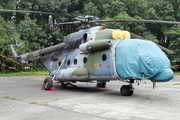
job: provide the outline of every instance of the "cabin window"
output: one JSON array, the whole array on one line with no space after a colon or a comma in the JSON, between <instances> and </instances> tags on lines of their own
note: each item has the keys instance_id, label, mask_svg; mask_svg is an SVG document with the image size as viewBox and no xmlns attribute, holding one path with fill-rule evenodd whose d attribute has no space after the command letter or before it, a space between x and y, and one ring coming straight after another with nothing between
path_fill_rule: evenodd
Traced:
<instances>
[{"instance_id":1,"label":"cabin window","mask_svg":"<svg viewBox=\"0 0 180 120\"><path fill-rule=\"evenodd\" d=\"M68 58L67 63L68 67L70 64L70 60Z\"/></svg>"},{"instance_id":2,"label":"cabin window","mask_svg":"<svg viewBox=\"0 0 180 120\"><path fill-rule=\"evenodd\" d=\"M77 63L77 59L74 59L74 65L78 64Z\"/></svg>"},{"instance_id":3,"label":"cabin window","mask_svg":"<svg viewBox=\"0 0 180 120\"><path fill-rule=\"evenodd\" d=\"M84 64L87 63L87 58L85 56L83 60Z\"/></svg>"},{"instance_id":4,"label":"cabin window","mask_svg":"<svg viewBox=\"0 0 180 120\"><path fill-rule=\"evenodd\" d=\"M58 61L58 58L53 58L53 61Z\"/></svg>"},{"instance_id":5,"label":"cabin window","mask_svg":"<svg viewBox=\"0 0 180 120\"><path fill-rule=\"evenodd\" d=\"M58 63L59 67L61 64L61 59Z\"/></svg>"},{"instance_id":6,"label":"cabin window","mask_svg":"<svg viewBox=\"0 0 180 120\"><path fill-rule=\"evenodd\" d=\"M103 54L102 56L102 60L105 61L107 58L106 54Z\"/></svg>"}]
</instances>

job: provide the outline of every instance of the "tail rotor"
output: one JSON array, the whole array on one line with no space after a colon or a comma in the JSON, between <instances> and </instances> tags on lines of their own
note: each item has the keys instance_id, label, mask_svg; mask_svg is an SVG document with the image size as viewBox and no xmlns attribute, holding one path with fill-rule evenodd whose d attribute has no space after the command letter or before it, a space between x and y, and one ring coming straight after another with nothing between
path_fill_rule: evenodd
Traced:
<instances>
[{"instance_id":1,"label":"tail rotor","mask_svg":"<svg viewBox=\"0 0 180 120\"><path fill-rule=\"evenodd\" d=\"M17 53L18 48L22 46L24 43L25 45L25 41L24 41L18 45L16 34L14 34L15 38L16 46L15 44L16 50L15 50Z\"/></svg>"}]
</instances>

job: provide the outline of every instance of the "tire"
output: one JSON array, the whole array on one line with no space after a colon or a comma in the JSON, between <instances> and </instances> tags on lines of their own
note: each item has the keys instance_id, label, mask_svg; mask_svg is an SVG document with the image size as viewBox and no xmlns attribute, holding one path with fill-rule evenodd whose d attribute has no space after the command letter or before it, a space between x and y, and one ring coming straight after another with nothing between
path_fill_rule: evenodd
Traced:
<instances>
[{"instance_id":1,"label":"tire","mask_svg":"<svg viewBox=\"0 0 180 120\"><path fill-rule=\"evenodd\" d=\"M129 96L130 92L130 87L125 85L123 85L120 90L122 96Z\"/></svg>"},{"instance_id":2,"label":"tire","mask_svg":"<svg viewBox=\"0 0 180 120\"><path fill-rule=\"evenodd\" d=\"M129 90L130 88L129 96L132 96L134 91L128 84Z\"/></svg>"},{"instance_id":3,"label":"tire","mask_svg":"<svg viewBox=\"0 0 180 120\"><path fill-rule=\"evenodd\" d=\"M53 83L52 79L48 78L46 78L43 83L44 90L49 90L52 86L53 88Z\"/></svg>"},{"instance_id":4,"label":"tire","mask_svg":"<svg viewBox=\"0 0 180 120\"><path fill-rule=\"evenodd\" d=\"M106 82L99 82L101 83L97 83L98 87L104 87L106 84Z\"/></svg>"},{"instance_id":5,"label":"tire","mask_svg":"<svg viewBox=\"0 0 180 120\"><path fill-rule=\"evenodd\" d=\"M132 89L129 93L129 96L132 96L133 95L133 91Z\"/></svg>"}]
</instances>

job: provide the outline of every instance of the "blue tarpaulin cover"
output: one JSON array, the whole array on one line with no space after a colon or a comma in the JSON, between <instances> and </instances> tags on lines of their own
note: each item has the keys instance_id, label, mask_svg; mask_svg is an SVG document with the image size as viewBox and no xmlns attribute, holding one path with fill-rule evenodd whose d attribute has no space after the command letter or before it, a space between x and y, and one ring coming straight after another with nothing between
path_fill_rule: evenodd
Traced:
<instances>
[{"instance_id":1,"label":"blue tarpaulin cover","mask_svg":"<svg viewBox=\"0 0 180 120\"><path fill-rule=\"evenodd\" d=\"M129 77L134 77L139 79L143 79L143 72L144 74L144 78L150 79L153 82L165 82L170 80L174 78L174 75L171 69L171 65L169 60L164 52L154 43L150 41L141 40L137 39L127 39L120 41L116 47L116 68L119 75L122 79L125 79Z\"/></svg>"}]
</instances>

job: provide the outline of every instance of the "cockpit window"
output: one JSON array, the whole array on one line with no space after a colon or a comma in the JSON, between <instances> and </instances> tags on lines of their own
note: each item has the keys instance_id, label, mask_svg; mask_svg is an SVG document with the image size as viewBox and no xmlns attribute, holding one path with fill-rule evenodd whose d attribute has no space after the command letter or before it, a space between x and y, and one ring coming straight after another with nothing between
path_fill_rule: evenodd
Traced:
<instances>
[{"instance_id":1,"label":"cockpit window","mask_svg":"<svg viewBox=\"0 0 180 120\"><path fill-rule=\"evenodd\" d=\"M83 35L82 42L80 43L85 43L89 40L90 34L91 33L86 33Z\"/></svg>"},{"instance_id":2,"label":"cockpit window","mask_svg":"<svg viewBox=\"0 0 180 120\"><path fill-rule=\"evenodd\" d=\"M83 43L86 43L87 41L87 33L85 33L83 37Z\"/></svg>"}]
</instances>

